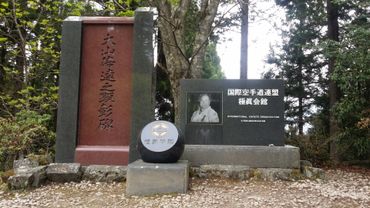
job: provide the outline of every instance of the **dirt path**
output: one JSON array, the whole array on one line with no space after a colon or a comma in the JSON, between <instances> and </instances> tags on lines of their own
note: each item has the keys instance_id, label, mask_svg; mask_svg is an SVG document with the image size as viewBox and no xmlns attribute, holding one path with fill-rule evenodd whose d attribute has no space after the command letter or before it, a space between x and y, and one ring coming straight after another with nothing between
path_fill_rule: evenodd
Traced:
<instances>
[{"instance_id":1,"label":"dirt path","mask_svg":"<svg viewBox=\"0 0 370 208\"><path fill-rule=\"evenodd\" d=\"M155 196L151 197L129 197L125 196L125 183L117 183L113 184L84 182L80 183L56 184L50 184L31 191L15 192L0 192L0 207L103 207L171 207L175 208L180 207L204 208L209 207L218 207L222 208L235 207L342 207L370 207L370 170L358 172L337 170L327 170L328 181L311 181L307 180L294 182L284 181L262 181L250 180L241 182L218 179L193 179L191 183L191 188L187 194Z\"/></svg>"}]
</instances>

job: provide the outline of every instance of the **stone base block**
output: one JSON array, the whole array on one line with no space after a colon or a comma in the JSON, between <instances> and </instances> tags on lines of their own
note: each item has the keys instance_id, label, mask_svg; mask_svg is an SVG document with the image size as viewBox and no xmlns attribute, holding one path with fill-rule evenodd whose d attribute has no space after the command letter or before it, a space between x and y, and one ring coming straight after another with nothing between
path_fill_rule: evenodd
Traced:
<instances>
[{"instance_id":1,"label":"stone base block","mask_svg":"<svg viewBox=\"0 0 370 208\"><path fill-rule=\"evenodd\" d=\"M47 167L45 166L37 166L39 167L32 168L29 172L33 174L34 178L32 183L32 187L39 187L43 184L44 184L47 179L46 170Z\"/></svg>"},{"instance_id":2,"label":"stone base block","mask_svg":"<svg viewBox=\"0 0 370 208\"><path fill-rule=\"evenodd\" d=\"M13 165L13 169L16 170L22 168L31 168L36 167L40 164L37 161L29 159L30 158L26 158L24 159L14 160Z\"/></svg>"},{"instance_id":3,"label":"stone base block","mask_svg":"<svg viewBox=\"0 0 370 208\"><path fill-rule=\"evenodd\" d=\"M98 165L91 165L86 167L85 171L84 171L82 179L85 180L97 182L121 182L126 180L127 167L125 166L118 166Z\"/></svg>"},{"instance_id":4,"label":"stone base block","mask_svg":"<svg viewBox=\"0 0 370 208\"><path fill-rule=\"evenodd\" d=\"M195 173L195 176L197 176L201 178L203 177L207 178L208 177L216 177L232 179L243 180L249 179L250 175L250 169L248 166L238 165L200 165L198 173Z\"/></svg>"},{"instance_id":5,"label":"stone base block","mask_svg":"<svg viewBox=\"0 0 370 208\"><path fill-rule=\"evenodd\" d=\"M77 163L52 163L47 167L46 172L48 180L54 182L58 182L62 183L69 182L80 182L81 180L82 173L81 169L81 165Z\"/></svg>"},{"instance_id":6,"label":"stone base block","mask_svg":"<svg viewBox=\"0 0 370 208\"><path fill-rule=\"evenodd\" d=\"M76 163L80 163L82 165L120 165L120 166L129 164L128 163L129 157L129 146L95 146L81 145L76 148L75 155L75 161Z\"/></svg>"},{"instance_id":7,"label":"stone base block","mask_svg":"<svg viewBox=\"0 0 370 208\"><path fill-rule=\"evenodd\" d=\"M46 166L30 167L21 166L21 168L19 168L15 169L15 171L16 175L10 177L7 182L8 184L9 189L13 190L31 188L36 188L41 186L45 182L47 178L46 173Z\"/></svg>"},{"instance_id":8,"label":"stone base block","mask_svg":"<svg viewBox=\"0 0 370 208\"><path fill-rule=\"evenodd\" d=\"M303 169L302 173L306 178L313 179L325 179L323 180L327 179L326 176L325 171L319 168L312 167L308 166L305 166L301 169Z\"/></svg>"},{"instance_id":9,"label":"stone base block","mask_svg":"<svg viewBox=\"0 0 370 208\"><path fill-rule=\"evenodd\" d=\"M251 146L217 145L185 145L185 149L181 159L184 160L188 160L191 164L191 166L198 166L211 164L228 165L244 165L253 168L299 168L300 164L300 157L299 148L290 145L280 146Z\"/></svg>"},{"instance_id":10,"label":"stone base block","mask_svg":"<svg viewBox=\"0 0 370 208\"><path fill-rule=\"evenodd\" d=\"M189 178L189 166L188 161L181 160L176 163L146 163L141 160L138 160L128 165L127 178L126 195L140 195L142 196L159 194L176 193L186 193L188 188Z\"/></svg>"},{"instance_id":11,"label":"stone base block","mask_svg":"<svg viewBox=\"0 0 370 208\"><path fill-rule=\"evenodd\" d=\"M301 174L299 169L293 169L273 168L258 168L251 171L251 177L253 177L256 179L258 179L270 181L280 180L293 181L298 180L303 178L303 176Z\"/></svg>"},{"instance_id":12,"label":"stone base block","mask_svg":"<svg viewBox=\"0 0 370 208\"><path fill-rule=\"evenodd\" d=\"M10 190L14 190L30 188L32 185L34 178L33 174L31 173L26 173L28 174L24 174L18 175L10 176L7 182L8 183L8 187Z\"/></svg>"}]
</instances>

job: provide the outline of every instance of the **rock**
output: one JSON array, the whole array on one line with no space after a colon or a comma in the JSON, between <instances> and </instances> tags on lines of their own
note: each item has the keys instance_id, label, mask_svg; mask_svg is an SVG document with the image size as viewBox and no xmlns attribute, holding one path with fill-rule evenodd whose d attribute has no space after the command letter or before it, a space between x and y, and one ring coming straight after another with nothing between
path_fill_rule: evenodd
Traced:
<instances>
[{"instance_id":1,"label":"rock","mask_svg":"<svg viewBox=\"0 0 370 208\"><path fill-rule=\"evenodd\" d=\"M319 168L312 167L306 166L304 166L303 169L302 174L306 177L310 179L326 179L326 176L325 171Z\"/></svg>"},{"instance_id":2,"label":"rock","mask_svg":"<svg viewBox=\"0 0 370 208\"><path fill-rule=\"evenodd\" d=\"M313 167L312 163L310 161L306 160L300 160L300 169L303 174L303 168L307 166L309 167Z\"/></svg>"},{"instance_id":3,"label":"rock","mask_svg":"<svg viewBox=\"0 0 370 208\"><path fill-rule=\"evenodd\" d=\"M0 173L0 177L2 182L5 183L7 183L7 181L10 176L14 176L15 174L15 173L14 169L9 169L11 170L8 170L4 172Z\"/></svg>"},{"instance_id":4,"label":"rock","mask_svg":"<svg viewBox=\"0 0 370 208\"><path fill-rule=\"evenodd\" d=\"M81 165L78 163L52 163L47 167L46 172L48 180L52 181L53 182L62 182L60 183L69 182L77 182L81 181L82 172L81 169Z\"/></svg>"},{"instance_id":5,"label":"rock","mask_svg":"<svg viewBox=\"0 0 370 208\"><path fill-rule=\"evenodd\" d=\"M200 167L197 167L191 166L189 170L189 173L190 177L196 177L203 178L206 176L202 175L201 171L200 173Z\"/></svg>"},{"instance_id":6,"label":"rock","mask_svg":"<svg viewBox=\"0 0 370 208\"><path fill-rule=\"evenodd\" d=\"M81 170L82 174L85 172L88 166L81 166Z\"/></svg>"},{"instance_id":7,"label":"rock","mask_svg":"<svg viewBox=\"0 0 370 208\"><path fill-rule=\"evenodd\" d=\"M245 180L253 177L257 179L267 180L271 181L278 180L285 180L290 181L299 180L304 178L299 169L293 169L271 168L252 168L252 169L247 166L223 165L202 165L199 167L191 167L190 171L192 177L206 178L211 177L217 177L234 179Z\"/></svg>"},{"instance_id":8,"label":"rock","mask_svg":"<svg viewBox=\"0 0 370 208\"><path fill-rule=\"evenodd\" d=\"M307 166L312 167L313 166L311 162L307 160L300 160L300 166L302 167L303 166Z\"/></svg>"},{"instance_id":9,"label":"rock","mask_svg":"<svg viewBox=\"0 0 370 208\"><path fill-rule=\"evenodd\" d=\"M47 178L46 171L47 166L37 166L39 167L31 168L29 172L33 174L34 179L32 183L32 187L36 187L35 188L39 187L46 182Z\"/></svg>"},{"instance_id":10,"label":"rock","mask_svg":"<svg viewBox=\"0 0 370 208\"><path fill-rule=\"evenodd\" d=\"M271 181L278 180L285 180L289 181L301 179L301 175L299 169L290 169L272 168L257 168L252 171L252 175L254 178Z\"/></svg>"},{"instance_id":11,"label":"rock","mask_svg":"<svg viewBox=\"0 0 370 208\"><path fill-rule=\"evenodd\" d=\"M8 179L8 185L9 189L15 190L20 189L24 189L32 187L40 187L46 180L46 166L37 166L39 167L30 168L26 168L24 167L16 169L16 175L12 176Z\"/></svg>"},{"instance_id":12,"label":"rock","mask_svg":"<svg viewBox=\"0 0 370 208\"><path fill-rule=\"evenodd\" d=\"M90 165L89 167L88 165L84 171L82 179L97 182L121 182L126 180L127 167L123 166L117 166L97 165Z\"/></svg>"},{"instance_id":13,"label":"rock","mask_svg":"<svg viewBox=\"0 0 370 208\"><path fill-rule=\"evenodd\" d=\"M24 174L11 176L9 177L7 182L8 184L8 188L11 190L25 189L31 187L32 183L33 183L34 177L32 173L27 173L29 174Z\"/></svg>"},{"instance_id":14,"label":"rock","mask_svg":"<svg viewBox=\"0 0 370 208\"><path fill-rule=\"evenodd\" d=\"M249 178L250 176L250 169L248 166L238 165L202 165L200 166L199 175L201 177L211 177L209 176L217 177L235 179L241 180L245 180Z\"/></svg>"},{"instance_id":15,"label":"rock","mask_svg":"<svg viewBox=\"0 0 370 208\"><path fill-rule=\"evenodd\" d=\"M32 160L28 158L23 159L15 160L14 160L13 164L13 168L14 170L22 168L31 168L36 167L40 164L35 160Z\"/></svg>"}]
</instances>

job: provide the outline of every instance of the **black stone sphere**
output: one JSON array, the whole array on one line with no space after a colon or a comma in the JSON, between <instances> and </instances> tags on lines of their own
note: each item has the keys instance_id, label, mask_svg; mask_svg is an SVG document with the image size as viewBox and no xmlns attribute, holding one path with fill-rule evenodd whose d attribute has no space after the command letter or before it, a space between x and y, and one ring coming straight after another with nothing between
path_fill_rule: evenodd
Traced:
<instances>
[{"instance_id":1,"label":"black stone sphere","mask_svg":"<svg viewBox=\"0 0 370 208\"><path fill-rule=\"evenodd\" d=\"M184 137L174 124L167 121L153 121L145 126L141 131L139 135L137 147L143 161L151 163L173 163L177 162L180 158L184 150Z\"/></svg>"}]
</instances>

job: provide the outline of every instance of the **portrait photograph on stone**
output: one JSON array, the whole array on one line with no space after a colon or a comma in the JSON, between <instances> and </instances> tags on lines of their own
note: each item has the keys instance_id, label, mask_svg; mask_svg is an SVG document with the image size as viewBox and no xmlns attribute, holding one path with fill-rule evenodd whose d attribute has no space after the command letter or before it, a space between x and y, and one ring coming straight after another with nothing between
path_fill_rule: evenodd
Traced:
<instances>
[{"instance_id":1,"label":"portrait photograph on stone","mask_svg":"<svg viewBox=\"0 0 370 208\"><path fill-rule=\"evenodd\" d=\"M201 123L211 123L213 124L222 123L222 92L204 92L206 93L198 92L192 92L187 94L187 113L188 111L187 117L188 123L194 123L192 124Z\"/></svg>"}]
</instances>

